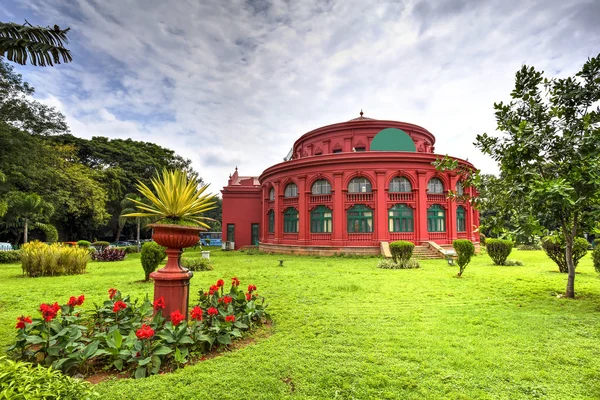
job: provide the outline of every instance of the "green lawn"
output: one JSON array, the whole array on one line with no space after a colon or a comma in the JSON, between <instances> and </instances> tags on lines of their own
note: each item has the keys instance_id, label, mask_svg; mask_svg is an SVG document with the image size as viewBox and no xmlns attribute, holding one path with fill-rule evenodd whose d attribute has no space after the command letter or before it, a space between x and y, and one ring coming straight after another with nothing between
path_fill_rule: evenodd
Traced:
<instances>
[{"instance_id":1,"label":"green lawn","mask_svg":"<svg viewBox=\"0 0 600 400\"><path fill-rule=\"evenodd\" d=\"M207 288L219 278L239 277L244 287L251 283L258 286L258 293L267 297L274 324L272 335L243 348L169 374L139 380L127 379L104 382L96 386L103 398L118 399L247 399L277 399L282 398L339 399L532 399L600 398L600 283L588 255L580 263L576 280L577 301L557 298L565 289L566 277L542 252L513 251L510 258L524 261L523 267L494 267L487 256L477 256L467 268L462 279L455 278L458 267L448 267L444 260L423 261L419 270L384 270L376 268L377 258L340 258L256 255L212 251L215 271L196 273L191 282L193 305L198 288ZM109 287L119 288L123 293L141 297L147 293L152 297L152 284L135 282L144 277L138 255L129 255L127 261L112 263L89 263L87 275L78 276L24 279L18 265L0 266L0 346L7 347L13 339L15 318L22 314L36 315L40 302L66 302L71 295L86 294L86 307L103 300ZM285 260L284 268L277 265L280 258Z\"/></svg>"}]
</instances>

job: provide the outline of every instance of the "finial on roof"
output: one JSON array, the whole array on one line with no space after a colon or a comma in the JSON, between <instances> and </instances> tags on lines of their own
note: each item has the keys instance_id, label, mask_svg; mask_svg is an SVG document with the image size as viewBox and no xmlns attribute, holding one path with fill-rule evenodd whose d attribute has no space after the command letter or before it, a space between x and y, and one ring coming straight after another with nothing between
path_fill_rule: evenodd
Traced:
<instances>
[{"instance_id":1,"label":"finial on roof","mask_svg":"<svg viewBox=\"0 0 600 400\"><path fill-rule=\"evenodd\" d=\"M362 108L359 114L360 114L360 117L363 117L363 113L364 114L362 110Z\"/></svg>"},{"instance_id":2,"label":"finial on roof","mask_svg":"<svg viewBox=\"0 0 600 400\"><path fill-rule=\"evenodd\" d=\"M237 165L236 164L235 171L239 170L238 169Z\"/></svg>"}]
</instances>

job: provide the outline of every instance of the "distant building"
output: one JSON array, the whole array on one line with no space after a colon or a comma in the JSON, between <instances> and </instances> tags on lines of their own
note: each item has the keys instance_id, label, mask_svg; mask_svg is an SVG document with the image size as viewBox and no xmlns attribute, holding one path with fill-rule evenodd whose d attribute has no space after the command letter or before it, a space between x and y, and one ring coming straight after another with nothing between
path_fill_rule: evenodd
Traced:
<instances>
[{"instance_id":1,"label":"distant building","mask_svg":"<svg viewBox=\"0 0 600 400\"><path fill-rule=\"evenodd\" d=\"M454 239L466 238L478 243L479 237L475 229L479 224L479 213L467 202L447 199L448 190L471 194L471 188L464 188L454 172L437 172L431 163L439 157L434 152L435 137L423 127L403 122L379 120L364 117L361 110L360 117L346 122L325 126L306 133L297 140L284 162L269 167L258 177L243 177L238 175L237 168L222 191L223 199L223 240L235 242L235 249L247 245L259 245L261 250L270 252L331 254L335 252L379 254L380 242L407 240L419 245L430 240L440 245L451 244ZM469 162L458 159L460 164L475 169Z\"/></svg>"}]
</instances>

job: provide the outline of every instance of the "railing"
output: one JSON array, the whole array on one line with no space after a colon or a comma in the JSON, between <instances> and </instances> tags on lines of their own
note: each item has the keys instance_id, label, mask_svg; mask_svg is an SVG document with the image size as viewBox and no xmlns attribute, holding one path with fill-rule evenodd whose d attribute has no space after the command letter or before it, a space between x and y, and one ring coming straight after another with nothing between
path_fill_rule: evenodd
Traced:
<instances>
[{"instance_id":1,"label":"railing","mask_svg":"<svg viewBox=\"0 0 600 400\"><path fill-rule=\"evenodd\" d=\"M310 236L310 240L313 241L330 241L332 237L332 234L330 233L311 233Z\"/></svg>"},{"instance_id":2,"label":"railing","mask_svg":"<svg viewBox=\"0 0 600 400\"><path fill-rule=\"evenodd\" d=\"M373 193L347 193L346 196L346 201L349 202L369 202L373 201Z\"/></svg>"},{"instance_id":3,"label":"railing","mask_svg":"<svg viewBox=\"0 0 600 400\"><path fill-rule=\"evenodd\" d=\"M283 205L284 207L288 207L297 206L299 201L298 197L295 197L291 198L283 198Z\"/></svg>"},{"instance_id":4,"label":"railing","mask_svg":"<svg viewBox=\"0 0 600 400\"><path fill-rule=\"evenodd\" d=\"M462 239L468 238L467 237L467 233L465 232L457 232L457 238Z\"/></svg>"},{"instance_id":5,"label":"railing","mask_svg":"<svg viewBox=\"0 0 600 400\"><path fill-rule=\"evenodd\" d=\"M373 240L373 233L348 233L348 240L351 241L369 241Z\"/></svg>"},{"instance_id":6,"label":"railing","mask_svg":"<svg viewBox=\"0 0 600 400\"><path fill-rule=\"evenodd\" d=\"M284 233L283 235L283 239L293 240L297 240L298 238L298 233Z\"/></svg>"},{"instance_id":7,"label":"railing","mask_svg":"<svg viewBox=\"0 0 600 400\"><path fill-rule=\"evenodd\" d=\"M390 237L391 242L392 241L403 240L412 241L416 238L414 232L391 232L389 233Z\"/></svg>"},{"instance_id":8,"label":"railing","mask_svg":"<svg viewBox=\"0 0 600 400\"><path fill-rule=\"evenodd\" d=\"M313 203L321 204L326 203L331 203L332 201L332 195L330 194L326 195L311 195L310 198L310 202Z\"/></svg>"},{"instance_id":9,"label":"railing","mask_svg":"<svg viewBox=\"0 0 600 400\"><path fill-rule=\"evenodd\" d=\"M447 237L447 232L429 232L429 239L432 240L445 240Z\"/></svg>"},{"instance_id":10,"label":"railing","mask_svg":"<svg viewBox=\"0 0 600 400\"><path fill-rule=\"evenodd\" d=\"M445 194L427 194L427 200L431 202L445 202L447 199Z\"/></svg>"},{"instance_id":11,"label":"railing","mask_svg":"<svg viewBox=\"0 0 600 400\"><path fill-rule=\"evenodd\" d=\"M388 200L391 201L397 202L398 201L414 201L414 193L410 192L391 192L389 193L388 194Z\"/></svg>"}]
</instances>

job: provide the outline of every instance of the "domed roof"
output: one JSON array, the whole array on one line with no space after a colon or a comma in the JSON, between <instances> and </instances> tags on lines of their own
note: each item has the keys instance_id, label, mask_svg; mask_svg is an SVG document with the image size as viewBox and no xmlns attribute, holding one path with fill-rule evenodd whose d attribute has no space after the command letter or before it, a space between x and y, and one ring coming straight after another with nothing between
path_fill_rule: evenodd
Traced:
<instances>
[{"instance_id":1,"label":"domed roof","mask_svg":"<svg viewBox=\"0 0 600 400\"><path fill-rule=\"evenodd\" d=\"M360 115L360 116L356 118L349 120L348 122L362 121L369 120L374 120L376 119L365 117L362 115L364 114L361 108Z\"/></svg>"}]
</instances>

